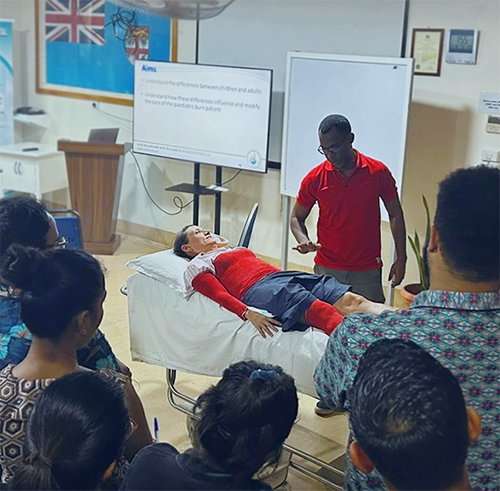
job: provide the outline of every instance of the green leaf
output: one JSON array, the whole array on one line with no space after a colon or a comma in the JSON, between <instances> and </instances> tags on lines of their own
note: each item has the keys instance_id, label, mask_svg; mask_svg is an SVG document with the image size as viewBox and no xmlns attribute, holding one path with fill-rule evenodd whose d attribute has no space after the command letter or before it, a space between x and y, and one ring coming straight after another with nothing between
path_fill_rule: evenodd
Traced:
<instances>
[{"instance_id":1,"label":"green leaf","mask_svg":"<svg viewBox=\"0 0 500 491\"><path fill-rule=\"evenodd\" d=\"M411 246L416 258L419 271L420 282L422 286L426 283L424 283L425 278L424 277L423 262L421 252L419 245L420 241L418 235L415 231L415 239L412 239L409 235L408 238Z\"/></svg>"},{"instance_id":2,"label":"green leaf","mask_svg":"<svg viewBox=\"0 0 500 491\"><path fill-rule=\"evenodd\" d=\"M424 247L428 246L430 241L431 229L431 220L429 208L428 203L424 195L422 195L424 206L426 213L426 233ZM430 285L430 280L429 276L423 267L423 259L422 262L422 286L425 290L429 289ZM422 254L423 257L423 251Z\"/></svg>"},{"instance_id":3,"label":"green leaf","mask_svg":"<svg viewBox=\"0 0 500 491\"><path fill-rule=\"evenodd\" d=\"M428 203L424 195L422 195L424 206L426 213L426 227L425 244L429 244L428 243L430 239L431 228L431 224L430 213Z\"/></svg>"}]
</instances>

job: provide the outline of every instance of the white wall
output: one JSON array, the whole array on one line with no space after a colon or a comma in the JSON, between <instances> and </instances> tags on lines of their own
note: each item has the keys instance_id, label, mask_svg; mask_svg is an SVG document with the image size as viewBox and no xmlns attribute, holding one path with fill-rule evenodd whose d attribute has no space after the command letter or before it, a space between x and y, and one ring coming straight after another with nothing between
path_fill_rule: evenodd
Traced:
<instances>
[{"instance_id":1,"label":"white wall","mask_svg":"<svg viewBox=\"0 0 500 491\"><path fill-rule=\"evenodd\" d=\"M409 231L424 229L424 218L420 195L425 193L433 208L438 182L453 169L478 163L482 148L500 149L500 136L485 133L486 115L477 112L479 91L500 92L500 0L411 0L408 56L411 43L411 27L470 28L480 29L478 64L474 66L447 65L443 60L441 77L415 76L408 145L403 202ZM50 128L45 131L16 127L17 139L52 142L60 138L86 139L89 129L95 127L116 126L107 116L92 109L89 102L62 97L35 94L34 15L34 0L0 0L0 16L15 19L16 38L24 40L25 46L18 46L14 77L22 100L17 97L16 103L44 108L51 118ZM279 258L281 243L281 198L279 194L279 172L271 169L266 176L243 173L228 185L230 191L223 196L222 232L232 240L236 241L246 214L255 200L261 207L251 247L260 254ZM143 225L174 232L193 218L191 206L175 217L165 216L151 204L144 191L133 160L127 157L118 218ZM151 193L161 206L173 212L172 194L162 190L173 184L192 181L192 165L138 156ZM180 22L179 61L193 61L195 36L194 22ZM211 227L213 223L213 198L201 198L201 225ZM132 119L132 108L100 103L100 109L128 120ZM387 268L389 264L390 236L386 223L383 228L383 258ZM291 262L312 266L313 257L290 252ZM130 124L120 120L120 141L131 140ZM214 181L214 170L205 166L202 171L202 183L209 184ZM417 280L416 268L410 251L408 281ZM308 222L312 232L317 215L314 211ZM225 169L223 179L229 179L235 172ZM191 196L182 197L186 203Z\"/></svg>"},{"instance_id":2,"label":"white wall","mask_svg":"<svg viewBox=\"0 0 500 491\"><path fill-rule=\"evenodd\" d=\"M467 28L480 30L479 48L477 64L472 66L448 64L443 59L440 77L415 76L410 124L405 178L403 186L403 205L406 214L408 231L412 233L417 227L424 234L425 218L420 195L425 194L434 210L438 183L446 174L455 169L480 163L482 148L500 149L500 136L486 133L487 114L478 112L479 93L483 90L500 93L500 0L411 0L406 56L410 56L412 28ZM410 278L418 278L411 251Z\"/></svg>"}]
</instances>

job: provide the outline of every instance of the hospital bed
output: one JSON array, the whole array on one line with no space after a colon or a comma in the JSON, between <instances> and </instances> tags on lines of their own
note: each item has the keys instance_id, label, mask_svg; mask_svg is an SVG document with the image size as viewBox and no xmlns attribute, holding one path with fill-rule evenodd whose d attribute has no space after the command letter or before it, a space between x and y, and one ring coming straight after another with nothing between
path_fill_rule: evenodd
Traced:
<instances>
[{"instance_id":1,"label":"hospital bed","mask_svg":"<svg viewBox=\"0 0 500 491\"><path fill-rule=\"evenodd\" d=\"M127 265L137 271L127 281L131 350L133 360L167 368L168 400L173 407L192 416L191 408L195 401L175 387L176 371L212 376L221 376L224 369L235 362L248 359L279 365L294 378L298 391L317 398L313 379L314 371L325 349L328 338L322 331L310 328L303 332L293 331L284 333L280 331L271 338L262 338L250 322L244 321L203 295L196 293L189 297L185 296L183 277L187 262L167 250L131 261ZM343 472L334 467L299 449L286 445L286 450L342 478ZM292 459L289 466L335 489L342 489Z\"/></svg>"}]
</instances>

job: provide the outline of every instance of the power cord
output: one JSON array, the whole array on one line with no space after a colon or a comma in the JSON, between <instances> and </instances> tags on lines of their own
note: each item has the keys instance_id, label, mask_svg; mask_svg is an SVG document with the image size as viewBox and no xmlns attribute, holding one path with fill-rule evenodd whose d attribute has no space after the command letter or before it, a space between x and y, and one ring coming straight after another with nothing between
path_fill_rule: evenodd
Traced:
<instances>
[{"instance_id":1,"label":"power cord","mask_svg":"<svg viewBox=\"0 0 500 491\"><path fill-rule=\"evenodd\" d=\"M133 122L132 120L114 115L114 114L104 111L97 106L97 103L94 102L91 106L99 112L103 114L122 121L132 124Z\"/></svg>"},{"instance_id":2,"label":"power cord","mask_svg":"<svg viewBox=\"0 0 500 491\"><path fill-rule=\"evenodd\" d=\"M179 214L187 207L194 202L194 198L185 204L183 202L181 198L177 195L173 197L173 203L178 209L178 211L174 213L169 212L164 209L159 205L156 202L151 195L148 189L143 175L142 170L136 157L134 152L130 149L130 153L134 159L141 179L142 183L147 195L153 204L161 211L167 215L171 216L175 216ZM229 179L223 182L220 186L224 185L230 182L236 178L243 170L239 170L236 174Z\"/></svg>"},{"instance_id":3,"label":"power cord","mask_svg":"<svg viewBox=\"0 0 500 491\"><path fill-rule=\"evenodd\" d=\"M136 165L138 169L141 180L146 193L153 204L161 211L167 215L171 216L175 216L179 214L188 206L194 201L194 199L185 204L183 203L182 199L178 196L174 196L173 201L174 205L178 208L178 211L174 213L169 212L164 209L159 205L156 202L151 195L146 185L142 170L136 157L133 151L131 149L130 152L135 161Z\"/></svg>"},{"instance_id":4,"label":"power cord","mask_svg":"<svg viewBox=\"0 0 500 491\"><path fill-rule=\"evenodd\" d=\"M108 121L113 124L118 126L122 129L128 132L128 133L132 133L132 128L126 126L120 121L113 119L113 117L112 116L108 116L104 114L103 113L103 117Z\"/></svg>"},{"instance_id":5,"label":"power cord","mask_svg":"<svg viewBox=\"0 0 500 491\"><path fill-rule=\"evenodd\" d=\"M242 171L244 169L241 169L233 176L229 179L221 183L219 186L222 186L230 182L236 178Z\"/></svg>"}]
</instances>

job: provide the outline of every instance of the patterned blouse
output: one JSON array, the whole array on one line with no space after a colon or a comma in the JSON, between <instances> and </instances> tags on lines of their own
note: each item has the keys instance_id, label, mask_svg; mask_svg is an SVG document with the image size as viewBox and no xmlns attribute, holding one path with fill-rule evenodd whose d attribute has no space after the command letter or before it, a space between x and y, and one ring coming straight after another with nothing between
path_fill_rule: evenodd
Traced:
<instances>
[{"instance_id":1,"label":"patterned blouse","mask_svg":"<svg viewBox=\"0 0 500 491\"><path fill-rule=\"evenodd\" d=\"M409 310L387 311L378 316L367 314L360 314L347 317L331 335L324 355L315 373L316 388L320 398L332 407L349 407L348 392L354 379L360 358L369 345L381 337L409 339L419 344L453 372L459 380L467 405L475 409L482 418L482 428L480 438L471 444L468 454L467 464L470 481L474 490L500 491L500 293L463 293L440 291L426 291L417 296ZM345 490L384 490L385 486L379 474L374 472L366 476L354 468L347 454Z\"/></svg>"},{"instance_id":2,"label":"patterned blouse","mask_svg":"<svg viewBox=\"0 0 500 491\"><path fill-rule=\"evenodd\" d=\"M54 379L42 379L30 381L16 378L12 373L14 365L9 365L0 371L0 464L2 472L1 481L4 485L13 475L16 467L24 463L26 457L24 447L27 421L40 394ZM126 376L108 369L102 369L98 373L115 381L124 387L128 380Z\"/></svg>"}]
</instances>

